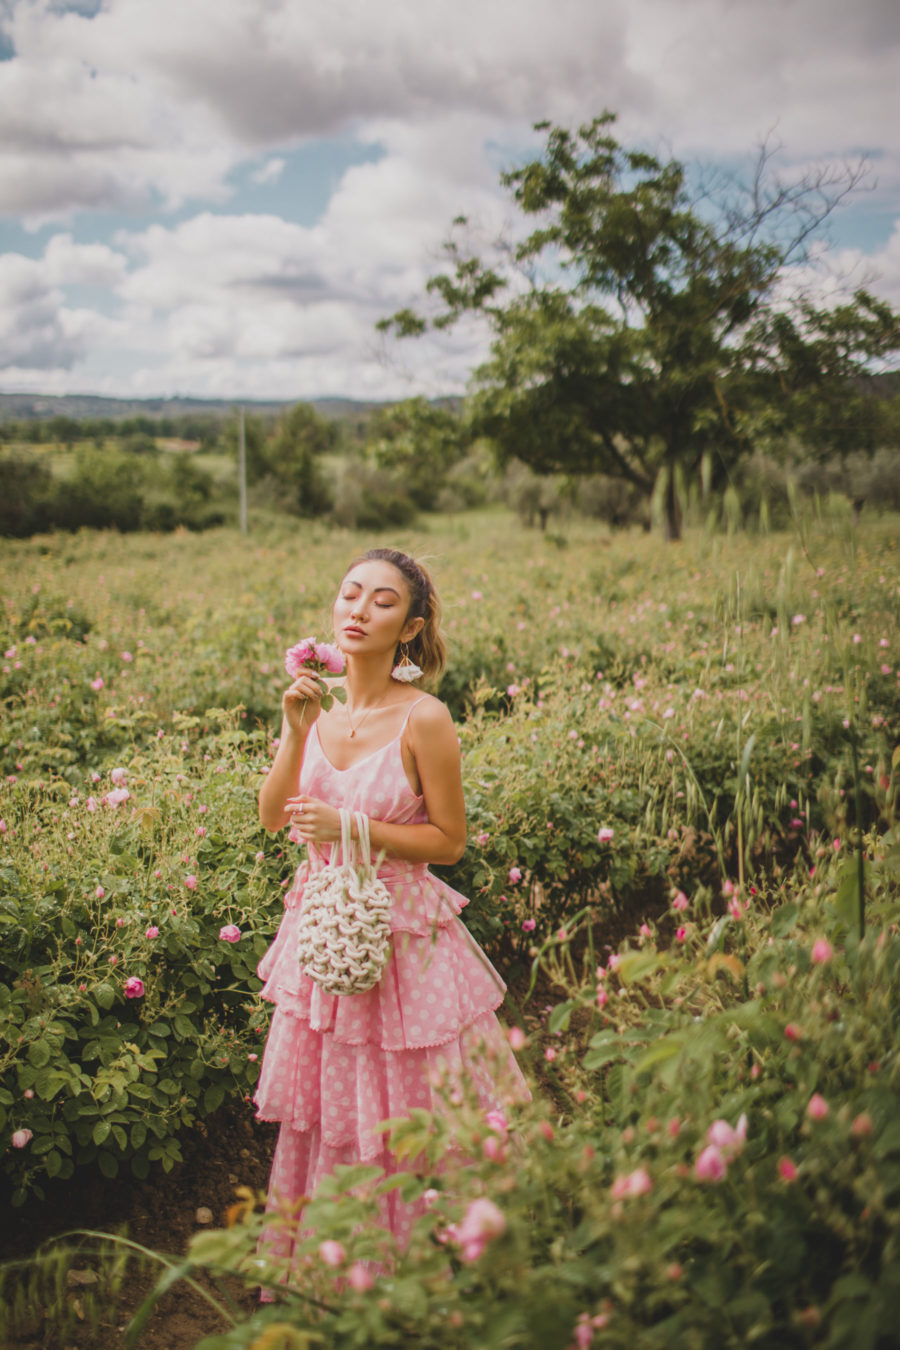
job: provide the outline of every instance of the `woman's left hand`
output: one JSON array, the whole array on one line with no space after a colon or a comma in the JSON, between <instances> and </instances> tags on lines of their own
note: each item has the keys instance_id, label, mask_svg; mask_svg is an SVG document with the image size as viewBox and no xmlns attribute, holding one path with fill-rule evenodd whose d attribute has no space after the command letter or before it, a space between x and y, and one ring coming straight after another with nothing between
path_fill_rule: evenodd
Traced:
<instances>
[{"instance_id":1,"label":"woman's left hand","mask_svg":"<svg viewBox=\"0 0 900 1350\"><path fill-rule=\"evenodd\" d=\"M289 821L305 843L322 843L339 841L341 837L341 823L339 811L329 804L305 794L299 794L286 800L284 808L289 815Z\"/></svg>"}]
</instances>

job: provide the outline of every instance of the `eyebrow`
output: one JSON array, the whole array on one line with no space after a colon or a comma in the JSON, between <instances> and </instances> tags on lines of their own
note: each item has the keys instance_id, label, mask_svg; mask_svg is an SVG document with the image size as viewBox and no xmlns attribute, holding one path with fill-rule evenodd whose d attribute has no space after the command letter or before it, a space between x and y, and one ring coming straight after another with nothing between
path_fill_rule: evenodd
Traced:
<instances>
[{"instance_id":1,"label":"eyebrow","mask_svg":"<svg viewBox=\"0 0 900 1350\"><path fill-rule=\"evenodd\" d=\"M389 592L399 598L401 598L399 593L396 589L386 586L376 588L374 593L377 594L384 592ZM346 578L343 585L353 585L362 589L362 583L353 578Z\"/></svg>"}]
</instances>

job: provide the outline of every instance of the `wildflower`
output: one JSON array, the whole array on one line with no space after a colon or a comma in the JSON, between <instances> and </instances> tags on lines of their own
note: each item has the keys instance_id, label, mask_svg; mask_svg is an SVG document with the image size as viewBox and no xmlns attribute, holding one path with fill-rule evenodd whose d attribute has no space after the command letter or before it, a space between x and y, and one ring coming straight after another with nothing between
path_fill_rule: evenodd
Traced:
<instances>
[{"instance_id":1,"label":"wildflower","mask_svg":"<svg viewBox=\"0 0 900 1350\"><path fill-rule=\"evenodd\" d=\"M707 1142L717 1148L726 1162L730 1161L742 1151L747 1132L747 1114L742 1114L737 1123L736 1127L732 1128L724 1119L718 1119L712 1123L707 1132Z\"/></svg>"},{"instance_id":2,"label":"wildflower","mask_svg":"<svg viewBox=\"0 0 900 1350\"><path fill-rule=\"evenodd\" d=\"M806 1109L807 1113L811 1119L818 1120L822 1120L829 1114L830 1108L825 1098L818 1093L814 1093L809 1102Z\"/></svg>"},{"instance_id":3,"label":"wildflower","mask_svg":"<svg viewBox=\"0 0 900 1350\"><path fill-rule=\"evenodd\" d=\"M727 1164L721 1152L715 1145L711 1144L706 1147L697 1158L695 1165L695 1174L698 1180L716 1182L723 1180L727 1172Z\"/></svg>"},{"instance_id":4,"label":"wildflower","mask_svg":"<svg viewBox=\"0 0 900 1350\"><path fill-rule=\"evenodd\" d=\"M124 991L126 998L132 999L144 997L145 988L142 980L138 977L132 976L126 982Z\"/></svg>"},{"instance_id":5,"label":"wildflower","mask_svg":"<svg viewBox=\"0 0 900 1350\"><path fill-rule=\"evenodd\" d=\"M513 866L509 871L508 877L509 883L513 885L518 884L522 877L521 869L517 866Z\"/></svg>"},{"instance_id":6,"label":"wildflower","mask_svg":"<svg viewBox=\"0 0 900 1350\"><path fill-rule=\"evenodd\" d=\"M798 1169L795 1163L789 1158L785 1156L779 1160L778 1167L779 1176L788 1184L792 1183L797 1179L798 1173Z\"/></svg>"},{"instance_id":7,"label":"wildflower","mask_svg":"<svg viewBox=\"0 0 900 1350\"><path fill-rule=\"evenodd\" d=\"M614 837L614 829L611 827L601 827L598 831L597 838L599 843L609 843Z\"/></svg>"},{"instance_id":8,"label":"wildflower","mask_svg":"<svg viewBox=\"0 0 900 1350\"><path fill-rule=\"evenodd\" d=\"M488 1198L477 1198L470 1203L460 1225L451 1225L448 1235L460 1245L462 1260L470 1264L480 1258L489 1242L502 1235L506 1228L506 1220L501 1210Z\"/></svg>"},{"instance_id":9,"label":"wildflower","mask_svg":"<svg viewBox=\"0 0 900 1350\"><path fill-rule=\"evenodd\" d=\"M197 876L193 874L188 874L185 878L184 884L187 889L192 891L196 889L198 882Z\"/></svg>"},{"instance_id":10,"label":"wildflower","mask_svg":"<svg viewBox=\"0 0 900 1350\"><path fill-rule=\"evenodd\" d=\"M146 928L145 937L149 940L153 940L159 936L159 928L154 925Z\"/></svg>"},{"instance_id":11,"label":"wildflower","mask_svg":"<svg viewBox=\"0 0 900 1350\"><path fill-rule=\"evenodd\" d=\"M639 1168L625 1176L620 1176L616 1178L611 1187L611 1193L614 1199L644 1195L652 1189L652 1180L645 1168Z\"/></svg>"},{"instance_id":12,"label":"wildflower","mask_svg":"<svg viewBox=\"0 0 900 1350\"><path fill-rule=\"evenodd\" d=\"M824 938L819 938L814 943L811 952L811 959L814 964L824 964L831 960L833 953L833 949L829 941Z\"/></svg>"},{"instance_id":13,"label":"wildflower","mask_svg":"<svg viewBox=\"0 0 900 1350\"><path fill-rule=\"evenodd\" d=\"M33 1133L30 1129L24 1128L14 1132L11 1137L11 1145L15 1148L25 1148L33 1137Z\"/></svg>"},{"instance_id":14,"label":"wildflower","mask_svg":"<svg viewBox=\"0 0 900 1350\"><path fill-rule=\"evenodd\" d=\"M291 679L296 679L304 670L310 669L315 673L341 674L344 668L344 654L333 644L316 642L314 638L308 637L289 649L285 654L285 668Z\"/></svg>"},{"instance_id":15,"label":"wildflower","mask_svg":"<svg viewBox=\"0 0 900 1350\"><path fill-rule=\"evenodd\" d=\"M341 1244L334 1240L324 1240L319 1247L319 1254L323 1262L327 1265L334 1268L340 1266L343 1262L345 1258L345 1253Z\"/></svg>"},{"instance_id":16,"label":"wildflower","mask_svg":"<svg viewBox=\"0 0 900 1350\"><path fill-rule=\"evenodd\" d=\"M237 943L241 937L241 931L235 924L228 924L219 929L219 939L231 943Z\"/></svg>"},{"instance_id":17,"label":"wildflower","mask_svg":"<svg viewBox=\"0 0 900 1350\"><path fill-rule=\"evenodd\" d=\"M682 911L687 910L689 906L689 902L687 897L683 891L678 892L672 901L672 908L678 911Z\"/></svg>"},{"instance_id":18,"label":"wildflower","mask_svg":"<svg viewBox=\"0 0 900 1350\"><path fill-rule=\"evenodd\" d=\"M365 1293L373 1288L375 1281L371 1272L362 1261L356 1261L351 1267L347 1276L347 1282L356 1293Z\"/></svg>"}]
</instances>

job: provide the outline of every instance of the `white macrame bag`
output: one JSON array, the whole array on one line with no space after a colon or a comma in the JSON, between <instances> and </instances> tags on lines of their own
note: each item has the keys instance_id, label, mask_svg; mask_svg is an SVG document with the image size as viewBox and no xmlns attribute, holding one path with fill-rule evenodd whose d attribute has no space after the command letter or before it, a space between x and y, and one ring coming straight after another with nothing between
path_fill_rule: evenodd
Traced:
<instances>
[{"instance_id":1,"label":"white macrame bag","mask_svg":"<svg viewBox=\"0 0 900 1350\"><path fill-rule=\"evenodd\" d=\"M333 848L331 862L308 876L301 904L298 931L298 957L304 972L331 995L349 995L367 991L378 983L391 952L390 893L377 875L377 865L371 861L368 817L360 812L355 813L359 849L351 837L353 814L341 809L341 861L335 861Z\"/></svg>"}]
</instances>

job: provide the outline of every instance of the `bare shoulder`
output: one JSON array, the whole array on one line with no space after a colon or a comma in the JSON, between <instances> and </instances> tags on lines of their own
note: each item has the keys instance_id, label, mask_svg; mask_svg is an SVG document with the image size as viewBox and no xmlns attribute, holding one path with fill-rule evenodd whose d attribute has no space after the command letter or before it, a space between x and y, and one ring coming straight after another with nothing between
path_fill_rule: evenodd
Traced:
<instances>
[{"instance_id":1,"label":"bare shoulder","mask_svg":"<svg viewBox=\"0 0 900 1350\"><path fill-rule=\"evenodd\" d=\"M438 698L428 694L420 696L410 712L408 726L414 737L419 734L432 735L436 733L452 731L455 737L455 728L447 706Z\"/></svg>"}]
</instances>

